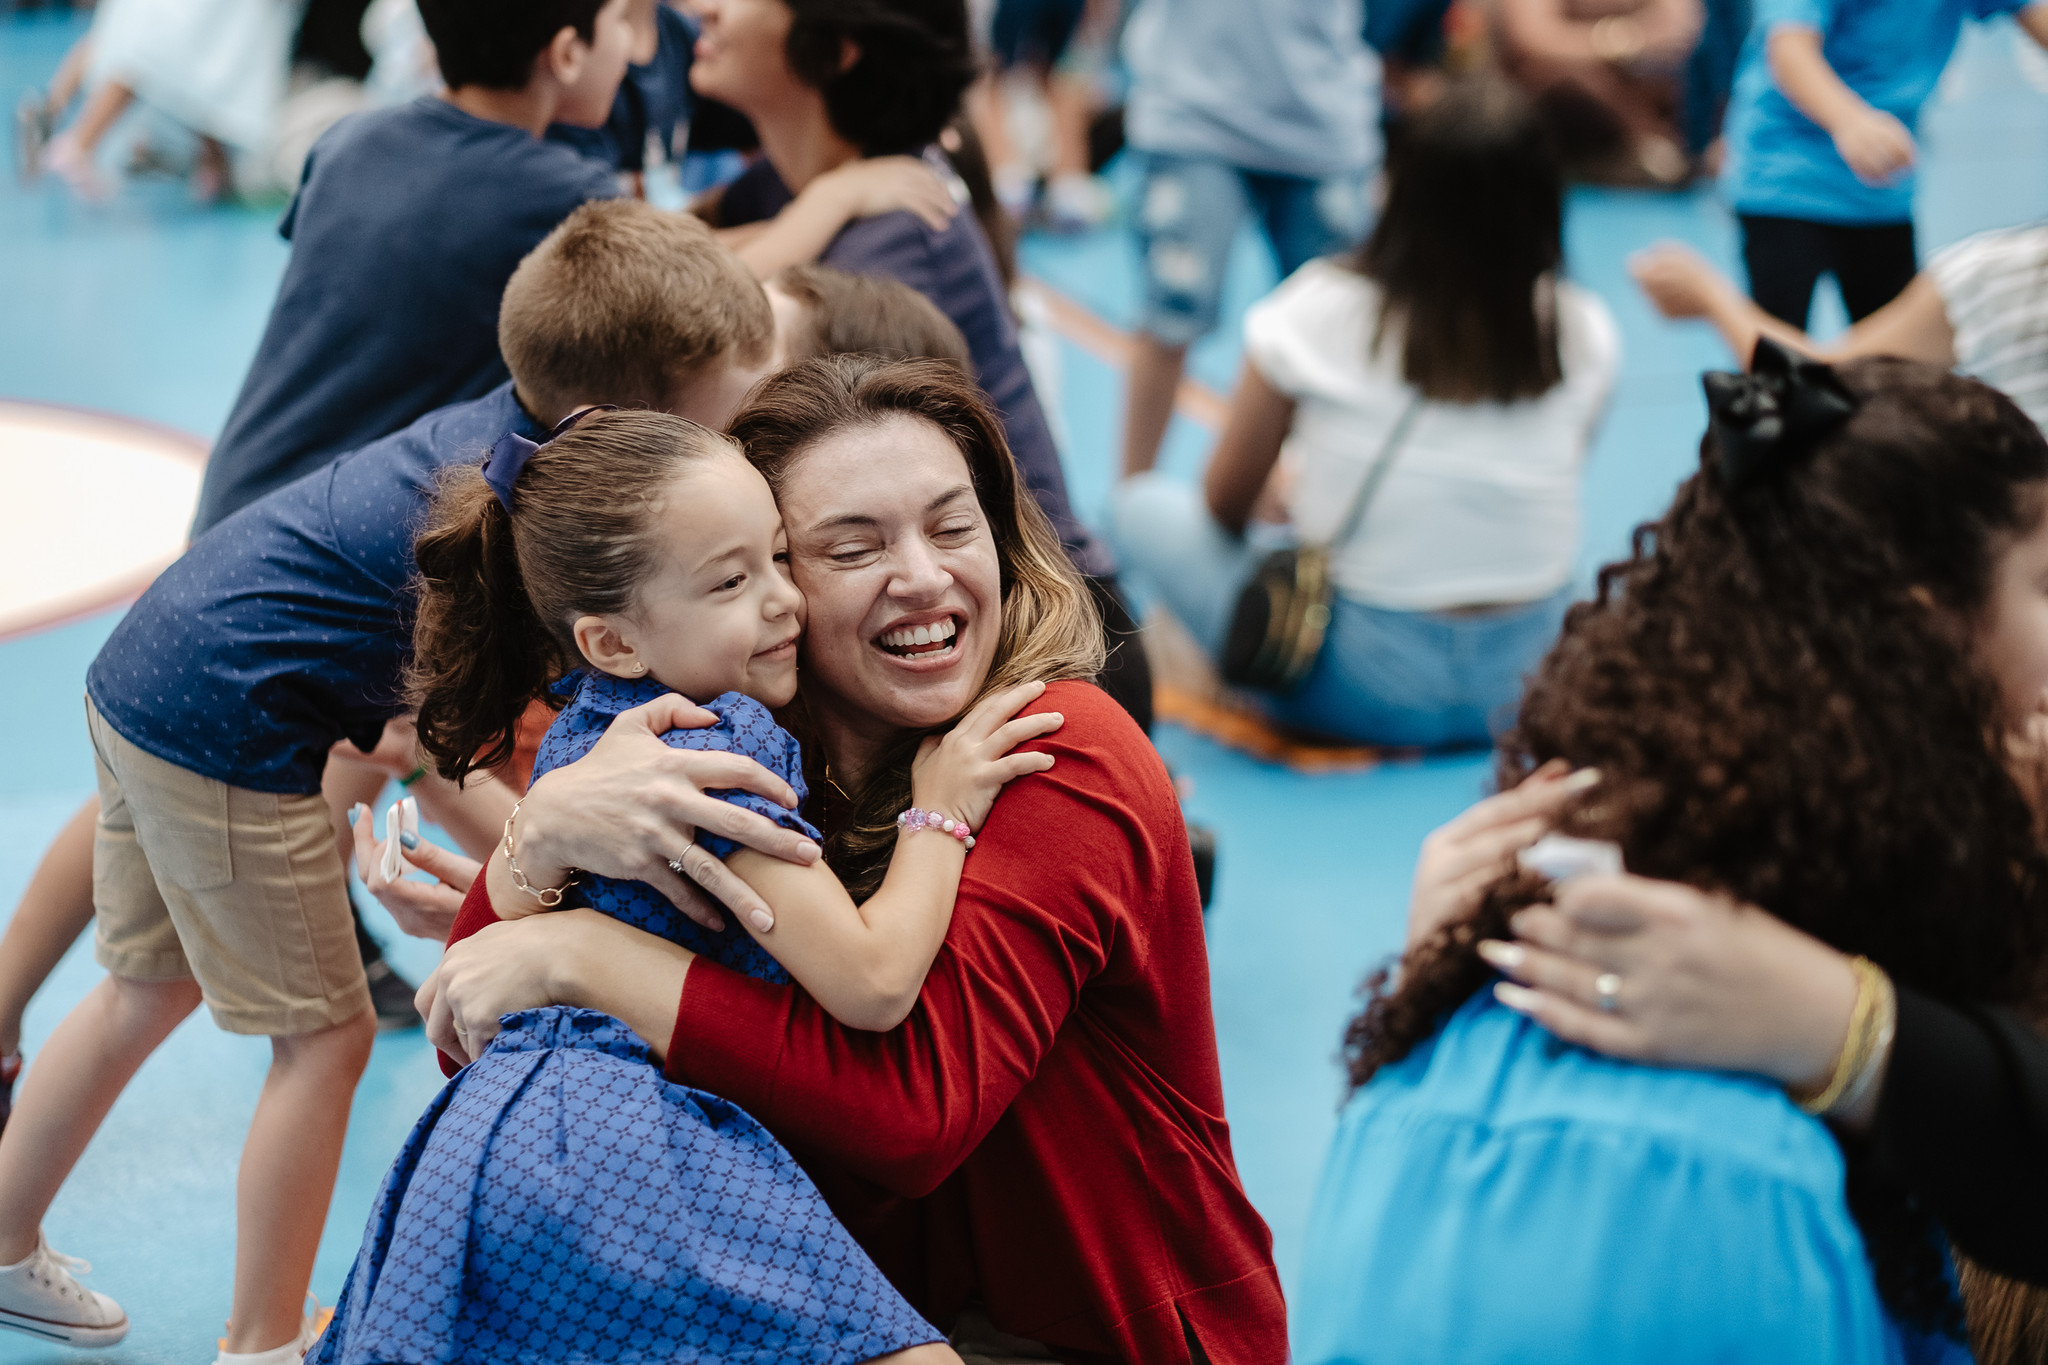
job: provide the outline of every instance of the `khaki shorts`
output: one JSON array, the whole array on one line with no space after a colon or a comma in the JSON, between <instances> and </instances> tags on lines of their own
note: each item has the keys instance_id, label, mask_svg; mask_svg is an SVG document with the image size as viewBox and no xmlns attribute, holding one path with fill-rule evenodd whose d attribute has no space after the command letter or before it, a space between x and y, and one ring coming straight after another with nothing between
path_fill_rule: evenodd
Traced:
<instances>
[{"instance_id":1,"label":"khaki shorts","mask_svg":"<svg viewBox=\"0 0 2048 1365\"><path fill-rule=\"evenodd\" d=\"M114 975L149 981L196 979L215 1022L228 1032L279 1037L311 1033L355 1018L371 1006L354 930L344 868L327 804L320 795L282 795L235 788L153 756L118 734L87 700L87 719L96 757L100 805L93 855L96 959Z\"/></svg>"}]
</instances>

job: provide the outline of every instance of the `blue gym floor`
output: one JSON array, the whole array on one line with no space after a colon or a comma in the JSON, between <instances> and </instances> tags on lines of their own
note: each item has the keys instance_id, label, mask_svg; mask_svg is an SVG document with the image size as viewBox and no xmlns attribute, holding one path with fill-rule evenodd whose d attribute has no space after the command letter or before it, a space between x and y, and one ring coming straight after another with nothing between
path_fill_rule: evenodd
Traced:
<instances>
[{"instance_id":1,"label":"blue gym floor","mask_svg":"<svg viewBox=\"0 0 2048 1365\"><path fill-rule=\"evenodd\" d=\"M1210 923L1215 1012L1236 1151L1247 1189L1272 1226L1283 1279L1293 1282L1309 1200L1340 1092L1336 1046L1359 980L1398 944L1413 856L1422 835L1481 793L1488 771L1483 756L1392 763L1360 775L1306 776L1256 763L1168 725L1158 745L1190 785L1189 812L1220 834L1219 884ZM48 187L21 188L9 178L0 198L0 396L92 406L211 436L225 416L261 330L287 252L273 231L277 207L199 210L168 182L133 183L112 205L86 209ZM205 1362L230 1300L235 1157L267 1062L266 1044L216 1032L201 1014L177 1032L122 1099L49 1216L51 1242L96 1264L90 1284L120 1298L135 1324L131 1337L102 1358L134 1362ZM1710 191L1663 195L1586 191L1574 194L1568 231L1572 273L1608 299L1627 339L1622 374L1586 483L1586 571L1622 550L1631 526L1657 513L1693 463L1702 420L1696 373L1729 359L1705 327L1661 323L1627 283L1625 256L1658 237L1679 237L1732 266L1732 222ZM1970 33L1926 122L1919 216L1923 255L1972 231L2048 216L2048 98L2023 75L2009 25ZM10 908L49 838L93 787L80 705L83 671L116 618L112 614L0 643L0 675L11 680L0 781L0 911ZM313 1289L328 1304L337 1296L384 1167L441 1079L418 1031L382 1037L357 1099L346 1156ZM1089 353L1064 343L1060 417L1068 438L1068 476L1083 514L1098 514L1110 489L1121 378ZM1030 239L1025 267L1121 326L1133 317L1136 287L1129 239L1114 229L1079 239ZM12 95L45 80L85 21L32 14L0 18L0 90ZM1247 237L1233 269L1229 324L1195 350L1195 376L1227 392L1238 360L1234 318L1273 282L1271 260ZM83 946L70 956L28 1015L28 1052L99 975ZM1206 452L1206 433L1183 421L1171 436L1165 466L1191 476ZM374 927L415 978L431 968L436 947L400 936L381 916ZM0 1362L58 1359L68 1351L4 1335ZM1840 319L1831 296L1820 317Z\"/></svg>"}]
</instances>

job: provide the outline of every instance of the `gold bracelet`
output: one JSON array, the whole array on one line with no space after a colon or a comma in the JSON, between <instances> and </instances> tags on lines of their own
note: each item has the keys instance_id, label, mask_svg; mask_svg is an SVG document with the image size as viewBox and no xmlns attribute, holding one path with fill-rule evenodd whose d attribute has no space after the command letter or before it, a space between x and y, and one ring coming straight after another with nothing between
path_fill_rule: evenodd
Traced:
<instances>
[{"instance_id":1,"label":"gold bracelet","mask_svg":"<svg viewBox=\"0 0 2048 1365\"><path fill-rule=\"evenodd\" d=\"M560 905L566 892L576 883L578 874L572 869L567 879L559 888L536 888L517 865L514 850L513 828L515 820L524 801L521 797L505 823L503 845L509 872L515 888L535 898L544 909L553 909Z\"/></svg>"},{"instance_id":2,"label":"gold bracelet","mask_svg":"<svg viewBox=\"0 0 2048 1365\"><path fill-rule=\"evenodd\" d=\"M1821 1116L1836 1110L1853 1091L1860 1094L1877 1064L1882 1060L1896 1022L1896 994L1888 976L1866 957L1854 956L1848 961L1858 987L1846 1036L1828 1081L1819 1090L1804 1094L1792 1091L1792 1098L1809 1114Z\"/></svg>"}]
</instances>

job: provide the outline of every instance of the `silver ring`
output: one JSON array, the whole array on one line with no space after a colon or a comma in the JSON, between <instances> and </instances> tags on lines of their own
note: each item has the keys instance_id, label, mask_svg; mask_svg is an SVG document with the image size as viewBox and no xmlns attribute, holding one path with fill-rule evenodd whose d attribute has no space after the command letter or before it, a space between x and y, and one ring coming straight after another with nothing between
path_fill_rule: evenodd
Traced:
<instances>
[{"instance_id":1,"label":"silver ring","mask_svg":"<svg viewBox=\"0 0 2048 1365\"><path fill-rule=\"evenodd\" d=\"M1598 1007L1604 1012L1612 1014L1618 1011L1618 996L1623 984L1621 976L1613 972L1603 972L1595 979L1594 988L1598 1001Z\"/></svg>"},{"instance_id":2,"label":"silver ring","mask_svg":"<svg viewBox=\"0 0 2048 1365\"><path fill-rule=\"evenodd\" d=\"M670 870L678 875L686 875L684 865L681 859L670 859L667 864Z\"/></svg>"}]
</instances>

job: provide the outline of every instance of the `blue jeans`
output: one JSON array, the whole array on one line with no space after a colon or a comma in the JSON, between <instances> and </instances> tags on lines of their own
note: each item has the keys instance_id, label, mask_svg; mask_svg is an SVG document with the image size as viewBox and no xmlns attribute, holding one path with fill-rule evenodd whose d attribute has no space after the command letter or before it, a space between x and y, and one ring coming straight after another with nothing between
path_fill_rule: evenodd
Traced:
<instances>
[{"instance_id":1,"label":"blue jeans","mask_svg":"<svg viewBox=\"0 0 2048 1365\"><path fill-rule=\"evenodd\" d=\"M1162 153L1140 152L1143 178L1136 224L1146 293L1138 328L1166 345L1185 346L1211 330L1216 324L1230 251L1243 217L1254 212L1274 252L1283 279L1309 260L1343 250L1363 238L1369 222L1365 172L1321 180L1248 170L1217 160Z\"/></svg>"},{"instance_id":2,"label":"blue jeans","mask_svg":"<svg viewBox=\"0 0 2048 1365\"><path fill-rule=\"evenodd\" d=\"M1289 696L1260 698L1268 716L1283 725L1351 742L1397 747L1449 748L1487 744L1511 723L1526 675L1551 646L1574 592L1568 587L1542 600L1480 612L1395 611L1338 597L1322 651L1303 685ZM1284 531L1255 527L1243 538L1233 537L1213 520L1197 487L1151 472L1126 481L1113 494L1111 532L1126 569L1185 625L1213 660L1219 656L1239 592L1261 557L1290 540Z\"/></svg>"}]
</instances>

